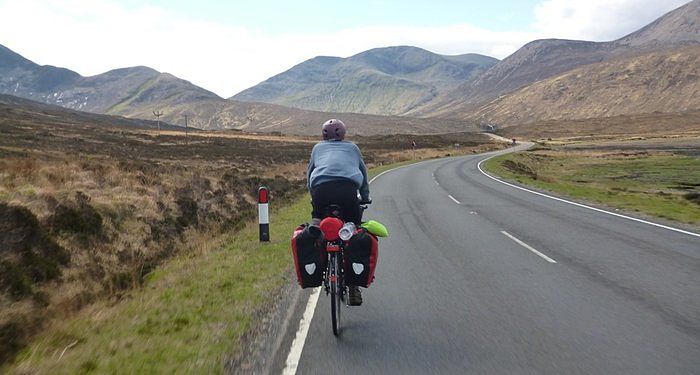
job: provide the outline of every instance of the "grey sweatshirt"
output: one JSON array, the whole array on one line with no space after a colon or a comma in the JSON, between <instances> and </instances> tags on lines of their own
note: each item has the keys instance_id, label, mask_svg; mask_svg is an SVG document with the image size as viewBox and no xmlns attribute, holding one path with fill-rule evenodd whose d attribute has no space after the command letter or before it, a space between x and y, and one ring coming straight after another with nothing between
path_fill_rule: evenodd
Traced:
<instances>
[{"instance_id":1,"label":"grey sweatshirt","mask_svg":"<svg viewBox=\"0 0 700 375\"><path fill-rule=\"evenodd\" d=\"M369 199L369 187L366 167L359 149L354 143L346 141L323 141L316 144L313 148L307 172L308 188L310 189L320 184L325 182L343 179L349 179L355 183L363 200Z\"/></svg>"}]
</instances>

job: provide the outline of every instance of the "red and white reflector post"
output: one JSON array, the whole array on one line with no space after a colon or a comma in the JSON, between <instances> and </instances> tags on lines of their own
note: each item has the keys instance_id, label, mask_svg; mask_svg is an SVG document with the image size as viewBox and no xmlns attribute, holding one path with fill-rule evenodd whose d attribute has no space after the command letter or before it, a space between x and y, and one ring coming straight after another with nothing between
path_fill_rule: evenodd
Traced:
<instances>
[{"instance_id":1,"label":"red and white reflector post","mask_svg":"<svg viewBox=\"0 0 700 375\"><path fill-rule=\"evenodd\" d=\"M269 224L269 190L266 186L261 186L258 190L258 205L259 227L259 237L261 242L265 242L270 241Z\"/></svg>"}]
</instances>

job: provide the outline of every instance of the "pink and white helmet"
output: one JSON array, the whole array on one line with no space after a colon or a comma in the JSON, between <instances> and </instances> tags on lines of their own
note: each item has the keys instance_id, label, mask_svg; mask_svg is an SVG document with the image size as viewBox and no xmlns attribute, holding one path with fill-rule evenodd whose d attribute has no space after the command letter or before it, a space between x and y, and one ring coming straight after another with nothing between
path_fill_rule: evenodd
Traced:
<instances>
[{"instance_id":1,"label":"pink and white helmet","mask_svg":"<svg viewBox=\"0 0 700 375\"><path fill-rule=\"evenodd\" d=\"M323 124L322 128L323 140L343 140L345 136L346 132L346 127L343 122L337 119L330 119Z\"/></svg>"}]
</instances>

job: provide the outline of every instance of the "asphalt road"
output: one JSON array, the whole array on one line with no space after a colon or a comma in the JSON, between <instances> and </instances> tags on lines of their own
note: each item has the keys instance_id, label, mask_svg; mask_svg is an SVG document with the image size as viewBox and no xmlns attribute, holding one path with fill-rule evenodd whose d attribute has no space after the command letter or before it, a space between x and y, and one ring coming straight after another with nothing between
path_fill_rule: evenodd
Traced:
<instances>
[{"instance_id":1,"label":"asphalt road","mask_svg":"<svg viewBox=\"0 0 700 375\"><path fill-rule=\"evenodd\" d=\"M374 203L364 216L384 222L390 230L390 238L380 241L380 253L375 284L364 292L364 306L344 309L342 337L335 338L331 331L329 297L320 295L297 368L297 374L423 374L427 373L482 374L700 374L700 238L592 211L509 187L484 176L476 167L483 155L426 162L395 170L376 180L371 187Z\"/></svg>"}]
</instances>

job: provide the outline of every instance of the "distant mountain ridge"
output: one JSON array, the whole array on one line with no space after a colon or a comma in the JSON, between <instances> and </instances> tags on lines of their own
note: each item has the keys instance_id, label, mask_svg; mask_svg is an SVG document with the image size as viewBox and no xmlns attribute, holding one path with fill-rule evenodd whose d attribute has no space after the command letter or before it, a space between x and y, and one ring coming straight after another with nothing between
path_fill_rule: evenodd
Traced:
<instances>
[{"instance_id":1,"label":"distant mountain ridge","mask_svg":"<svg viewBox=\"0 0 700 375\"><path fill-rule=\"evenodd\" d=\"M83 77L71 70L50 66L41 66L0 45L0 93L28 99L43 103L81 111L153 120L153 110L164 112L161 121L184 126L186 117L189 126L210 130L237 129L252 131L282 131L292 134L318 134L318 126L332 116L345 119L357 134L426 133L475 130L474 125L461 121L438 119L424 119L389 117L348 113L311 111L264 103L248 103L232 100L227 100L177 77L144 66L118 69L90 77Z\"/></svg>"},{"instance_id":2,"label":"distant mountain ridge","mask_svg":"<svg viewBox=\"0 0 700 375\"><path fill-rule=\"evenodd\" d=\"M231 98L236 100L271 103L305 109L393 115L405 113L431 100L441 93L475 77L497 62L494 58L476 54L452 56L439 55L416 47L397 46L372 49L347 58L320 56L301 63L255 86L238 93Z\"/></svg>"},{"instance_id":3,"label":"distant mountain ridge","mask_svg":"<svg viewBox=\"0 0 700 375\"><path fill-rule=\"evenodd\" d=\"M0 46L0 93L18 96L50 104L55 104L67 108L97 113L122 115L128 112L123 110L131 103L158 103L158 105L216 99L222 99L213 93L166 73L160 73L153 69L143 66L111 70L105 73L89 77L83 77L77 73L67 69L50 66L41 66L32 62L3 46Z\"/></svg>"}]
</instances>

